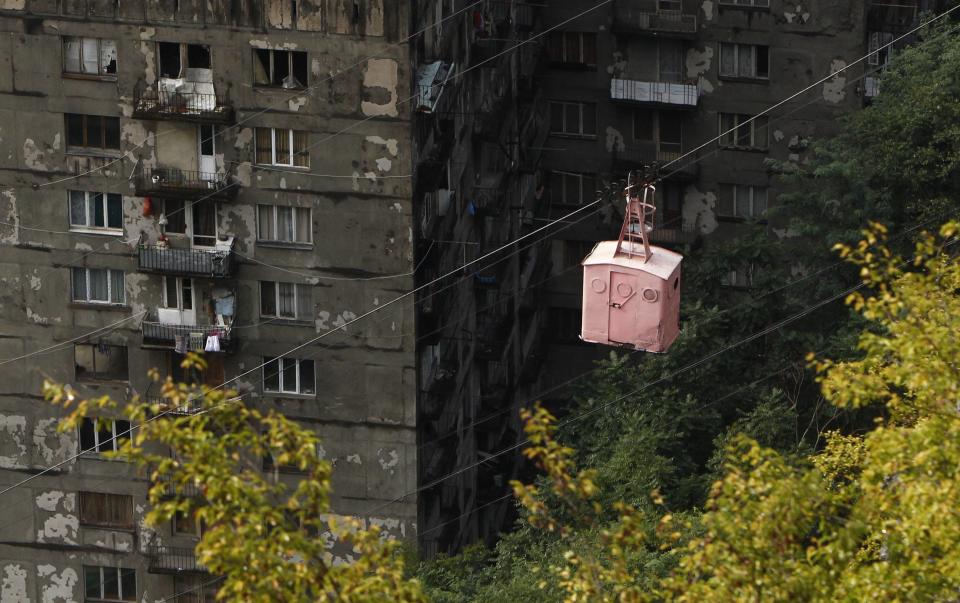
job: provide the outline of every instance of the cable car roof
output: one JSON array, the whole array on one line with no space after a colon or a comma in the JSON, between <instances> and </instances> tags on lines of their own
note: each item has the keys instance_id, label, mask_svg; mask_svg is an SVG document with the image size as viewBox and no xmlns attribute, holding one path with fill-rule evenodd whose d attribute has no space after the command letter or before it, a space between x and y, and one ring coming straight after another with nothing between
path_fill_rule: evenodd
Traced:
<instances>
[{"instance_id":1,"label":"cable car roof","mask_svg":"<svg viewBox=\"0 0 960 603\"><path fill-rule=\"evenodd\" d=\"M648 260L644 261L641 247L639 255L616 254L618 241L600 241L581 264L585 266L594 265L616 265L647 272L665 281L671 276L682 261L683 256L670 250L659 247L651 246L651 255Z\"/></svg>"}]
</instances>

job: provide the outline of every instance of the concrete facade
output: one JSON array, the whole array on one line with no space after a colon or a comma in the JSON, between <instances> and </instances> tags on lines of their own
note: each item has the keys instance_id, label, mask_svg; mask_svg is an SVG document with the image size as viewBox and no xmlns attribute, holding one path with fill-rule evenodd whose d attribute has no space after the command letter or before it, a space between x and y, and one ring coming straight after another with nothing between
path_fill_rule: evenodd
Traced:
<instances>
[{"instance_id":1,"label":"concrete facade","mask_svg":"<svg viewBox=\"0 0 960 603\"><path fill-rule=\"evenodd\" d=\"M410 289L413 264L410 125L410 70L407 4L388 0L207 1L127 0L5 0L0 6L0 351L0 489L79 452L79 434L56 432L58 414L39 397L44 377L72 384L84 395L149 396L147 369L173 372L179 358L174 345L201 346L215 333L223 351L209 353L208 383L216 385L331 330ZM417 485L416 382L412 308L398 305L297 352L281 377L256 369L232 384L252 403L280 410L316 430L324 443L320 453L335 464L333 511L377 522L391 537L415 538L417 499L388 504ZM0 525L0 601L81 601L92 579L83 568L135 569L135 593L123 592L124 600L156 601L203 581L204 575L190 572L194 536L144 525L146 482L129 467L88 453L4 495ZM80 514L82 492L123 494L132 497L133 516L123 529L105 528Z\"/></svg>"},{"instance_id":2,"label":"concrete facade","mask_svg":"<svg viewBox=\"0 0 960 603\"><path fill-rule=\"evenodd\" d=\"M747 129L716 143L715 137L912 27L924 11L937 9L939 3L907 0L894 2L745 0L615 0L581 15L595 3L563 0L539 3L489 1L439 26L437 20L463 5L445 0L422 0L416 4L415 29L429 28L415 55L421 70L438 60L454 69L437 103L414 116L418 145L415 198L421 208L417 256L426 263L423 282L575 210L633 170L657 162L662 166L654 243L681 251L763 228L776 238L790 235L780 223L768 223L764 214L782 191L770 169L770 161L803 162L810 140L835 132L838 117L862 107L877 90L875 79L887 56L882 54L831 79ZM616 238L623 216L622 195L599 206L469 269L466 279L443 282L418 309L420 364L420 472L425 484L453 472L456 476L421 493L421 543L426 553L455 549L481 538L491 543L514 519L508 483L524 471L518 451L491 456L516 444L522 434L516 411L538 399L564 399L564 382L589 370L609 349L580 343L581 261L597 241ZM730 286L750 286L750 266L727 275ZM489 85L506 92L496 104L480 93ZM521 49L485 63L501 49L519 44ZM706 143L703 148L679 162L674 160Z\"/></svg>"}]
</instances>

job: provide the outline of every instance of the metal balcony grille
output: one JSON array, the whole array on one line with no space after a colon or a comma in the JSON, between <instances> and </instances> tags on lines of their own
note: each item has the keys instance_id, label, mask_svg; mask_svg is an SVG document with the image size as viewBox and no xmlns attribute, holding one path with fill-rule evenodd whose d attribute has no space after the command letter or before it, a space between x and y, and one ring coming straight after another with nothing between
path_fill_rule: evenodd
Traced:
<instances>
[{"instance_id":1,"label":"metal balcony grille","mask_svg":"<svg viewBox=\"0 0 960 603\"><path fill-rule=\"evenodd\" d=\"M228 123L232 120L233 108L219 95L207 93L155 90L154 89L134 90L134 117L142 119L156 119L181 120L197 122Z\"/></svg>"},{"instance_id":2,"label":"metal balcony grille","mask_svg":"<svg viewBox=\"0 0 960 603\"><path fill-rule=\"evenodd\" d=\"M230 175L225 173L201 172L168 167L158 167L156 168L143 168L138 171L135 183L137 196L169 196L181 198L192 198L200 196L215 196L219 198L224 198L235 195L237 186L230 186Z\"/></svg>"},{"instance_id":3,"label":"metal balcony grille","mask_svg":"<svg viewBox=\"0 0 960 603\"><path fill-rule=\"evenodd\" d=\"M183 337L188 351L204 352L207 337L211 335L217 335L221 351L227 351L234 343L230 329L222 326L200 325L181 325L144 321L141 326L144 343L148 344L173 346L178 337Z\"/></svg>"},{"instance_id":4,"label":"metal balcony grille","mask_svg":"<svg viewBox=\"0 0 960 603\"><path fill-rule=\"evenodd\" d=\"M160 248L153 245L141 244L138 248L138 265L140 271L176 275L201 276L215 278L230 278L233 274L235 267L235 258L232 251L208 251L192 249Z\"/></svg>"},{"instance_id":5,"label":"metal balcony grille","mask_svg":"<svg viewBox=\"0 0 960 603\"><path fill-rule=\"evenodd\" d=\"M647 3L639 6L630 0L618 0L615 5L615 18L614 25L617 30L622 31L670 33L687 35L691 36L697 34L697 16L693 14L686 14L679 10L657 10L654 3Z\"/></svg>"},{"instance_id":6,"label":"metal balcony grille","mask_svg":"<svg viewBox=\"0 0 960 603\"><path fill-rule=\"evenodd\" d=\"M148 549L148 571L154 573L166 573L189 572L201 573L207 570L198 562L194 549L189 548L150 545Z\"/></svg>"},{"instance_id":7,"label":"metal balcony grille","mask_svg":"<svg viewBox=\"0 0 960 603\"><path fill-rule=\"evenodd\" d=\"M697 106L699 94L698 86L693 84L642 81L613 78L611 82L611 99L647 104L669 105L679 107L692 108Z\"/></svg>"}]
</instances>

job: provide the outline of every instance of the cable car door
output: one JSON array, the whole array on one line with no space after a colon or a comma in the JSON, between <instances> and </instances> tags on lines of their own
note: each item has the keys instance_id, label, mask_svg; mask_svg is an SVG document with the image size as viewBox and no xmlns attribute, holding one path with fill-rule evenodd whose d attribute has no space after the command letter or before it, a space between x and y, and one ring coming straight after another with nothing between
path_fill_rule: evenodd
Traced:
<instances>
[{"instance_id":1,"label":"cable car door","mask_svg":"<svg viewBox=\"0 0 960 603\"><path fill-rule=\"evenodd\" d=\"M637 314L635 306L639 301L637 297L638 282L635 275L611 271L610 276L609 299L609 315L608 336L610 341L627 344L633 342L636 338L636 318Z\"/></svg>"}]
</instances>

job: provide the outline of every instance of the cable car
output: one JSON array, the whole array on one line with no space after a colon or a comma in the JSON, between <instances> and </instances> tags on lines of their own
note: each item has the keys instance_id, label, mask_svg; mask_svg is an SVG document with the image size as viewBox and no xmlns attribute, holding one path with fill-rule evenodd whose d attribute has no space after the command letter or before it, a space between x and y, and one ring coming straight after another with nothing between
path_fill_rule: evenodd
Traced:
<instances>
[{"instance_id":1,"label":"cable car","mask_svg":"<svg viewBox=\"0 0 960 603\"><path fill-rule=\"evenodd\" d=\"M654 180L649 178L634 184L632 173L625 190L626 212L618 240L598 242L582 263L584 271L581 339L588 342L659 353L667 352L679 334L680 283L682 255L670 250L650 245L649 234L653 229L656 210Z\"/></svg>"}]
</instances>

